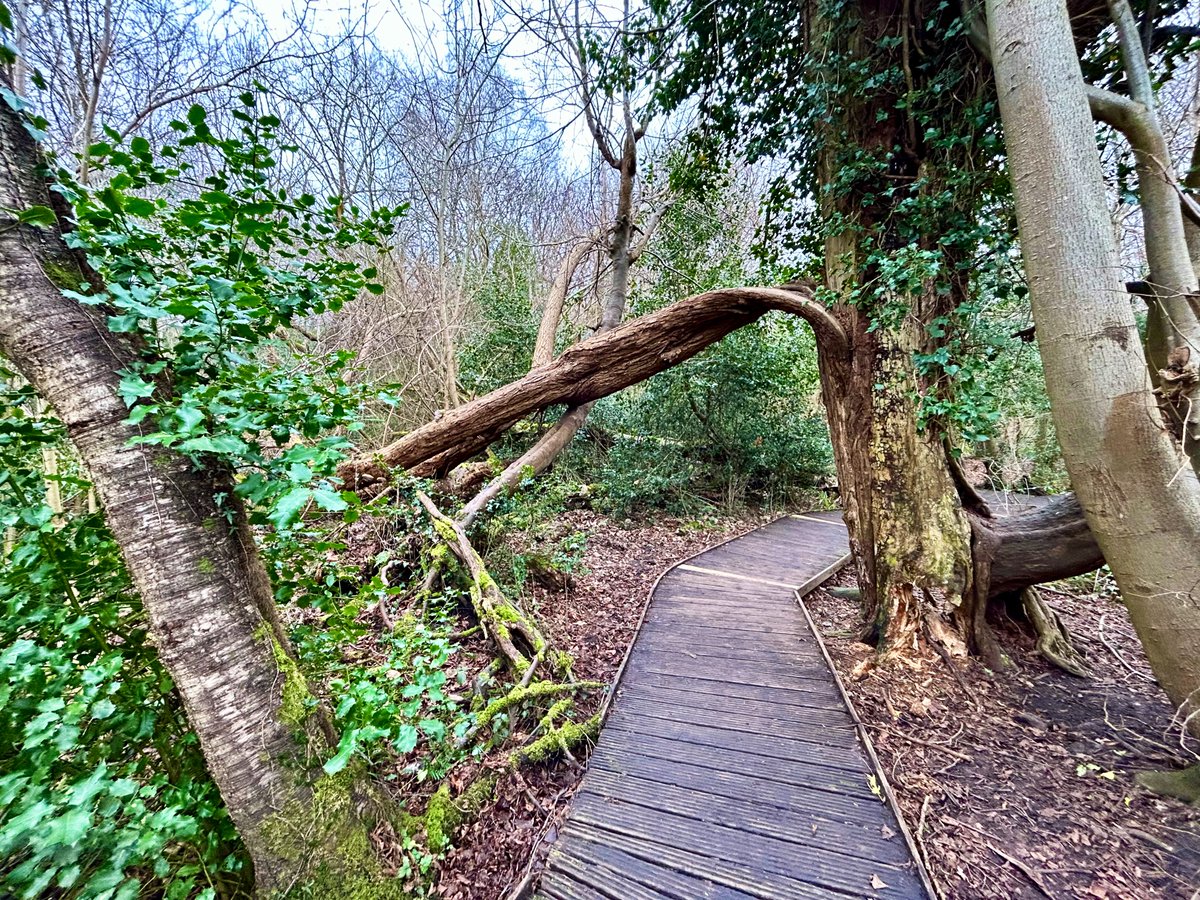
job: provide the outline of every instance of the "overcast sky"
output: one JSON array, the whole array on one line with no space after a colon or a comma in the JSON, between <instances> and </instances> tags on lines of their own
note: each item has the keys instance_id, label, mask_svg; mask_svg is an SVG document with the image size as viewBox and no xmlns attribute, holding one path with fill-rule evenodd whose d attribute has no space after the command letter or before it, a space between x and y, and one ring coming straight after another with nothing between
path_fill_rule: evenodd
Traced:
<instances>
[{"instance_id":1,"label":"overcast sky","mask_svg":"<svg viewBox=\"0 0 1200 900\"><path fill-rule=\"evenodd\" d=\"M443 58L448 50L442 5L414 0L312 0L305 6L303 0L255 0L254 8L266 21L277 38L290 33L298 16L304 13L306 31L314 35L333 36L343 33L348 23L355 23L357 32L366 34L382 49L399 54L415 64L431 64ZM561 133L563 159L585 168L594 156L594 145L576 105L553 98L541 103L541 113L550 128ZM537 53L537 40L518 36L509 46L504 66L510 76L524 83L531 95L539 94L537 72L522 57ZM472 13L478 0L466 0L465 9Z\"/></svg>"}]
</instances>

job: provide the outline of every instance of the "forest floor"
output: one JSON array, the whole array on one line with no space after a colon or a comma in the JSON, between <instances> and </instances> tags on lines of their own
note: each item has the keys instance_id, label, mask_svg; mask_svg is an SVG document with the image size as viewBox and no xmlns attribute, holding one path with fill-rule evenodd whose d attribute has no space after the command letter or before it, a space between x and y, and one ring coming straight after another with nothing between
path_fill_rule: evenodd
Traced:
<instances>
[{"instance_id":1,"label":"forest floor","mask_svg":"<svg viewBox=\"0 0 1200 900\"><path fill-rule=\"evenodd\" d=\"M1031 640L1012 623L996 623L1003 647L1016 665L1010 672L992 673L975 663L961 669L961 685L938 656L875 666L873 648L857 641L858 603L818 588L807 603L862 720L868 727L882 765L933 878L946 898L977 900L1020 898L1174 898L1200 897L1200 809L1150 794L1134 782L1135 772L1196 761L1197 746L1182 747L1178 725L1172 727L1172 707L1151 677L1143 652L1122 605L1088 578L1042 590L1094 670L1092 678L1077 678L1049 665L1036 651ZM826 585L854 586L853 570L847 568Z\"/></svg>"},{"instance_id":2,"label":"forest floor","mask_svg":"<svg viewBox=\"0 0 1200 900\"><path fill-rule=\"evenodd\" d=\"M1076 678L1048 665L1035 651L1032 640L1011 623L996 623L1003 646L1016 667L994 674L972 662L954 678L937 655L876 665L873 649L857 641L858 602L818 590L808 598L810 608L872 740L911 830L944 897L959 900L998 898L1200 898L1200 809L1151 795L1133 781L1135 772L1186 762L1188 753L1171 727L1171 708L1150 675L1143 653L1121 604L1082 579L1044 594L1094 668L1092 679ZM581 532L587 537L582 559L566 583L550 586L528 583L523 602L535 611L554 644L574 655L577 678L611 683L633 638L651 587L670 565L774 517L712 519L702 525L669 518L631 526L585 510L565 512L543 531L549 540ZM459 832L452 850L438 864L435 894L450 900L504 900L539 866L555 840L583 771L566 761L512 771L505 751L455 769L450 782L457 793L486 768L499 775L495 798ZM490 649L467 645L454 663L483 668ZM580 701L577 718L590 715L602 702L598 695ZM851 568L827 584L854 585ZM505 747L520 744L523 735L513 734Z\"/></svg>"}]
</instances>

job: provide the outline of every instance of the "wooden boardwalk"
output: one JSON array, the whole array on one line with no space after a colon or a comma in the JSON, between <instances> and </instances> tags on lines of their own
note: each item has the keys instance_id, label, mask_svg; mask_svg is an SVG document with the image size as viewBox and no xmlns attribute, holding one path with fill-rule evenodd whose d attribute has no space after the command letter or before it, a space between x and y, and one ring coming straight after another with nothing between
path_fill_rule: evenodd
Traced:
<instances>
[{"instance_id":1,"label":"wooden boardwalk","mask_svg":"<svg viewBox=\"0 0 1200 900\"><path fill-rule=\"evenodd\" d=\"M925 898L929 896L902 829L889 803L821 646L796 599L824 580L848 558L847 535L837 512L785 518L686 561L661 577L619 682L615 702L565 824L550 854L536 896L548 900L693 900L776 900L839 897Z\"/></svg>"}]
</instances>

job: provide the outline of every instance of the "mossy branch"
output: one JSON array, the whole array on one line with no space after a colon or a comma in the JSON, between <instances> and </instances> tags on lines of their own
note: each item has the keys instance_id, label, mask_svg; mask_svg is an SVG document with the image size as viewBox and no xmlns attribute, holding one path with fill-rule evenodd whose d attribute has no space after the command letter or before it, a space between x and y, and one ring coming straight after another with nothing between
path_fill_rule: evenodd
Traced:
<instances>
[{"instance_id":1,"label":"mossy branch","mask_svg":"<svg viewBox=\"0 0 1200 900\"><path fill-rule=\"evenodd\" d=\"M599 733L601 721L598 713L584 722L568 721L558 728L554 728L532 743L513 752L509 758L513 766L541 763L558 752L573 759L572 751L583 745L594 742Z\"/></svg>"},{"instance_id":2,"label":"mossy branch","mask_svg":"<svg viewBox=\"0 0 1200 900\"><path fill-rule=\"evenodd\" d=\"M533 701L575 693L580 691L605 689L606 685L600 682L573 682L565 683L546 681L540 681L525 685L518 685L504 695L493 700L479 714L476 725L460 739L460 745L465 747L483 728L488 727L495 717L515 706L528 701ZM551 706L550 713L564 701L560 700ZM571 699L565 697L565 702L569 704Z\"/></svg>"},{"instance_id":3,"label":"mossy branch","mask_svg":"<svg viewBox=\"0 0 1200 900\"><path fill-rule=\"evenodd\" d=\"M426 494L418 492L417 497L428 513L440 538L467 571L471 581L469 592L474 613L480 626L514 673L528 683L535 669L547 655L549 648L547 640L536 623L515 604L506 599L494 580L487 571L481 556L473 547L462 526L440 511Z\"/></svg>"}]
</instances>

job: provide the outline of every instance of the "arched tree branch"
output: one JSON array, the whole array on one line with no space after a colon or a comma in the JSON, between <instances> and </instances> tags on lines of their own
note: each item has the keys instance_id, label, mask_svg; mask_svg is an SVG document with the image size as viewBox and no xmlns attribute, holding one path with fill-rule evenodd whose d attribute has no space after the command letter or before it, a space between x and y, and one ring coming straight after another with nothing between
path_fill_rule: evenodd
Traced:
<instances>
[{"instance_id":1,"label":"arched tree branch","mask_svg":"<svg viewBox=\"0 0 1200 900\"><path fill-rule=\"evenodd\" d=\"M845 354L848 344L844 330L826 308L815 301L810 288L800 285L783 288L752 287L723 289L693 296L570 347L552 363L536 368L523 378L449 412L374 453L348 461L338 472L350 487L365 487L387 478L390 469L401 468L423 476L442 474L488 446L520 419L559 402L576 408L611 394L683 362L735 330L756 320L773 309L802 317L811 324L826 353Z\"/></svg>"}]
</instances>

